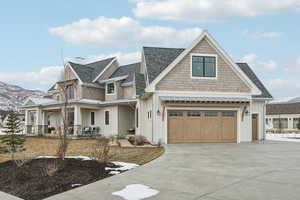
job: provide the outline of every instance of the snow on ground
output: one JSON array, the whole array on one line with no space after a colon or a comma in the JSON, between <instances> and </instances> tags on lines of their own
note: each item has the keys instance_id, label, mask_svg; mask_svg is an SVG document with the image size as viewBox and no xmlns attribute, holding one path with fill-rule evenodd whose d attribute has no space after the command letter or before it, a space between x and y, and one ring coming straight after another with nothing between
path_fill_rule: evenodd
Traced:
<instances>
[{"instance_id":1,"label":"snow on ground","mask_svg":"<svg viewBox=\"0 0 300 200\"><path fill-rule=\"evenodd\" d=\"M119 162L111 162L114 164L118 166L122 166L118 168L112 168L106 167L105 170L113 170L124 171L132 169L138 167L139 165L131 163Z\"/></svg>"},{"instance_id":2,"label":"snow on ground","mask_svg":"<svg viewBox=\"0 0 300 200\"><path fill-rule=\"evenodd\" d=\"M139 184L130 184L132 185L127 185L124 189L116 192L113 192L112 195L120 196L126 200L140 200L154 196L158 194L160 192L157 190L151 189L150 187L145 185Z\"/></svg>"},{"instance_id":3,"label":"snow on ground","mask_svg":"<svg viewBox=\"0 0 300 200\"><path fill-rule=\"evenodd\" d=\"M265 138L266 140L279 141L296 142L300 142L300 134L295 133L292 133L288 134L266 134L266 138Z\"/></svg>"},{"instance_id":4,"label":"snow on ground","mask_svg":"<svg viewBox=\"0 0 300 200\"><path fill-rule=\"evenodd\" d=\"M65 156L65 158L74 159L79 159L84 161L87 160L93 160L89 157L85 156ZM38 156L37 159L46 158L59 158L56 156Z\"/></svg>"}]
</instances>

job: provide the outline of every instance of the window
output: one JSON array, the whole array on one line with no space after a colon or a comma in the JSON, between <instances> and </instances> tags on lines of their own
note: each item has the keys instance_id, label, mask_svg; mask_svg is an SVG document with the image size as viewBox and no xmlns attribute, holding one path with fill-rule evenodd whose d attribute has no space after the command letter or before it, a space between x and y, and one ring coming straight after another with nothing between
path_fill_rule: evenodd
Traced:
<instances>
[{"instance_id":1,"label":"window","mask_svg":"<svg viewBox=\"0 0 300 200\"><path fill-rule=\"evenodd\" d=\"M109 111L105 111L105 125L109 125Z\"/></svg>"},{"instance_id":2,"label":"window","mask_svg":"<svg viewBox=\"0 0 300 200\"><path fill-rule=\"evenodd\" d=\"M294 118L293 121L293 129L299 129L299 124L300 126L299 121L300 123L300 118Z\"/></svg>"},{"instance_id":3,"label":"window","mask_svg":"<svg viewBox=\"0 0 300 200\"><path fill-rule=\"evenodd\" d=\"M218 112L205 112L205 116L208 117L214 117L218 116Z\"/></svg>"},{"instance_id":4,"label":"window","mask_svg":"<svg viewBox=\"0 0 300 200\"><path fill-rule=\"evenodd\" d=\"M91 112L91 125L95 125L95 112Z\"/></svg>"},{"instance_id":5,"label":"window","mask_svg":"<svg viewBox=\"0 0 300 200\"><path fill-rule=\"evenodd\" d=\"M113 83L108 83L107 86L107 94L114 94L115 90L115 84Z\"/></svg>"},{"instance_id":6,"label":"window","mask_svg":"<svg viewBox=\"0 0 300 200\"><path fill-rule=\"evenodd\" d=\"M198 111L189 111L188 113L187 111L187 116L192 117L197 117L201 116L201 113Z\"/></svg>"},{"instance_id":7,"label":"window","mask_svg":"<svg viewBox=\"0 0 300 200\"><path fill-rule=\"evenodd\" d=\"M75 95L73 94L75 93L74 89L74 85L68 85L66 88L66 97L69 99L74 99Z\"/></svg>"},{"instance_id":8,"label":"window","mask_svg":"<svg viewBox=\"0 0 300 200\"><path fill-rule=\"evenodd\" d=\"M192 77L216 77L216 57L214 56L192 56Z\"/></svg>"},{"instance_id":9,"label":"window","mask_svg":"<svg viewBox=\"0 0 300 200\"><path fill-rule=\"evenodd\" d=\"M151 119L152 115L152 111L148 111L147 113L148 117L148 119Z\"/></svg>"},{"instance_id":10,"label":"window","mask_svg":"<svg viewBox=\"0 0 300 200\"><path fill-rule=\"evenodd\" d=\"M183 113L180 111L170 111L169 114L169 116L176 116L174 117L179 116L183 116Z\"/></svg>"},{"instance_id":11,"label":"window","mask_svg":"<svg viewBox=\"0 0 300 200\"><path fill-rule=\"evenodd\" d=\"M139 111L137 107L136 109L136 126L138 129L139 120L138 122L139 116L138 113L139 115L138 111Z\"/></svg>"},{"instance_id":12,"label":"window","mask_svg":"<svg viewBox=\"0 0 300 200\"><path fill-rule=\"evenodd\" d=\"M227 112L222 112L222 116L227 117L234 117L235 116L235 112L229 111L225 111Z\"/></svg>"},{"instance_id":13,"label":"window","mask_svg":"<svg viewBox=\"0 0 300 200\"><path fill-rule=\"evenodd\" d=\"M288 127L288 119L286 118L274 118L273 121L273 127L277 129L287 129Z\"/></svg>"}]
</instances>

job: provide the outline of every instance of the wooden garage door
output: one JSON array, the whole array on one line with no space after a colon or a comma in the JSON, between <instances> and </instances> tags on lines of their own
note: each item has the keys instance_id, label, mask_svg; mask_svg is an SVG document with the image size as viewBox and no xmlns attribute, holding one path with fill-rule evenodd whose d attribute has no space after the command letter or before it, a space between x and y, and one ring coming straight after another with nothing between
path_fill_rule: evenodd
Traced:
<instances>
[{"instance_id":1,"label":"wooden garage door","mask_svg":"<svg viewBox=\"0 0 300 200\"><path fill-rule=\"evenodd\" d=\"M173 110L168 112L168 143L179 143L202 142L236 142L236 111L192 111L194 110L189 111Z\"/></svg>"}]
</instances>

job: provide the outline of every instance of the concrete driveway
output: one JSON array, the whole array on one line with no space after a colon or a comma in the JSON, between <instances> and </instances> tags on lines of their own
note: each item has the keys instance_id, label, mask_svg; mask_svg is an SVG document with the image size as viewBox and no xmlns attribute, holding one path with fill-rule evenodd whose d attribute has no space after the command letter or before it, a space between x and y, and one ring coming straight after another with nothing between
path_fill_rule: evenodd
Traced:
<instances>
[{"instance_id":1,"label":"concrete driveway","mask_svg":"<svg viewBox=\"0 0 300 200\"><path fill-rule=\"evenodd\" d=\"M268 142L269 143L233 144L188 144L168 145L166 148L166 153L158 159L148 164L135 169L68 192L48 198L52 200L82 200L123 199L117 196L112 196L110 193L124 189L128 184L144 184L161 192L157 195L148 199L197 200L265 200L269 199L276 200L292 200L299 199L300 195L300 144L296 143Z\"/></svg>"}]
</instances>

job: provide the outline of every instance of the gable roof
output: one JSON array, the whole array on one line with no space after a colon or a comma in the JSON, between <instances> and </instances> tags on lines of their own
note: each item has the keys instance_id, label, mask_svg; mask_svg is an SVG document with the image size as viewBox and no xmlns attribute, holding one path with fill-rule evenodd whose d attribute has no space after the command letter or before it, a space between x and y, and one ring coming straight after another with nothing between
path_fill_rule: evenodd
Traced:
<instances>
[{"instance_id":1,"label":"gable roof","mask_svg":"<svg viewBox=\"0 0 300 200\"><path fill-rule=\"evenodd\" d=\"M256 86L243 72L233 61L229 55L225 52L209 33L205 30L193 41L193 42L188 48L184 49L182 53L177 56L161 73L151 82L147 88L149 91L153 91L155 87L156 84L174 68L183 58L189 54L194 47L200 43L203 39L207 39L208 42L224 57L225 61L229 63L232 68L232 69L240 78L240 79L244 81L246 85L248 85L251 89L253 94L261 94L261 92ZM145 64L148 65L148 63Z\"/></svg>"},{"instance_id":2,"label":"gable roof","mask_svg":"<svg viewBox=\"0 0 300 200\"><path fill-rule=\"evenodd\" d=\"M148 75L149 85L169 64L171 63L186 49L182 48L172 48L152 47L143 47L143 49Z\"/></svg>"},{"instance_id":3,"label":"gable roof","mask_svg":"<svg viewBox=\"0 0 300 200\"><path fill-rule=\"evenodd\" d=\"M236 63L240 68L259 89L261 90L262 94L260 95L255 95L252 97L257 98L268 98L272 99L273 98L272 96L263 84L258 78L256 75L247 63Z\"/></svg>"},{"instance_id":4,"label":"gable roof","mask_svg":"<svg viewBox=\"0 0 300 200\"><path fill-rule=\"evenodd\" d=\"M300 114L300 103L276 103L272 104L267 104L266 107L266 114L269 115L289 114Z\"/></svg>"},{"instance_id":5,"label":"gable roof","mask_svg":"<svg viewBox=\"0 0 300 200\"><path fill-rule=\"evenodd\" d=\"M92 83L95 78L104 71L107 66L116 58L114 57L110 58L87 64L81 64L75 63L70 61L68 62L71 67L78 76L80 80L84 83Z\"/></svg>"},{"instance_id":6,"label":"gable roof","mask_svg":"<svg viewBox=\"0 0 300 200\"><path fill-rule=\"evenodd\" d=\"M121 66L109 77L110 79L113 78L124 76L128 75L126 76L128 77L121 82L123 83L128 83L133 81L134 79L134 75L135 73L140 71L140 67L141 63L139 62L137 63L135 63Z\"/></svg>"},{"instance_id":7,"label":"gable roof","mask_svg":"<svg viewBox=\"0 0 300 200\"><path fill-rule=\"evenodd\" d=\"M146 65L148 73L149 84L150 83L175 59L186 49L180 48L170 48L148 47L144 47L144 53ZM258 78L247 63L236 63L237 65L242 71L255 85L262 93L261 95L255 95L252 97L257 98L273 98L272 96L266 88Z\"/></svg>"}]
</instances>

